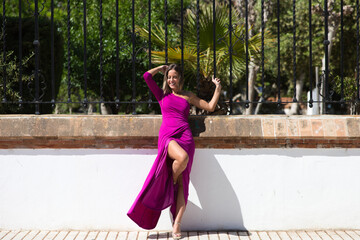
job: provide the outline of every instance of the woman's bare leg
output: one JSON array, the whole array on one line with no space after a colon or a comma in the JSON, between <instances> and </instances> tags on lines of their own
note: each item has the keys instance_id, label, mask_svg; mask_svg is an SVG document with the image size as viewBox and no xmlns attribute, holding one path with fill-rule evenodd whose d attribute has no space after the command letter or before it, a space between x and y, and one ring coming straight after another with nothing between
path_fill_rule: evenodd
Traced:
<instances>
[{"instance_id":1,"label":"woman's bare leg","mask_svg":"<svg viewBox=\"0 0 360 240\"><path fill-rule=\"evenodd\" d=\"M181 223L182 217L185 211L186 207L185 203L183 186L182 175L180 175L178 179L178 191L177 198L176 213L176 217L174 221L173 232L176 233L180 233L181 231L181 227L179 223Z\"/></svg>"},{"instance_id":2,"label":"woman's bare leg","mask_svg":"<svg viewBox=\"0 0 360 240\"><path fill-rule=\"evenodd\" d=\"M182 176L182 172L186 169L189 158L188 154L186 152L176 141L172 140L168 146L168 156L174 160L172 164L173 175L173 179L174 183L178 183L178 189L176 209L176 214L173 227L173 233L181 233L181 228L180 224L186 207L185 202Z\"/></svg>"},{"instance_id":3,"label":"woman's bare leg","mask_svg":"<svg viewBox=\"0 0 360 240\"><path fill-rule=\"evenodd\" d=\"M174 183L176 183L181 173L186 169L188 161L189 161L189 157L185 150L174 140L173 140L169 142L168 147L168 156L174 160L172 164L173 175L173 179Z\"/></svg>"}]
</instances>

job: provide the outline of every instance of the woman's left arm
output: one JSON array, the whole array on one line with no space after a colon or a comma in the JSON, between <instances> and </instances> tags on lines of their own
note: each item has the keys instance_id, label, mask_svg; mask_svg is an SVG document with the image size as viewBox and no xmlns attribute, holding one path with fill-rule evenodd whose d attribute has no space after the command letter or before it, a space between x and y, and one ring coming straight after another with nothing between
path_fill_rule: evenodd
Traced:
<instances>
[{"instance_id":1,"label":"woman's left arm","mask_svg":"<svg viewBox=\"0 0 360 240\"><path fill-rule=\"evenodd\" d=\"M198 98L195 94L191 93L190 96L190 100L189 98L190 103L201 109L211 112L213 112L214 111L220 96L221 90L220 78L214 78L214 75L212 78L212 81L216 86L213 96L210 102L208 102L202 99Z\"/></svg>"}]
</instances>

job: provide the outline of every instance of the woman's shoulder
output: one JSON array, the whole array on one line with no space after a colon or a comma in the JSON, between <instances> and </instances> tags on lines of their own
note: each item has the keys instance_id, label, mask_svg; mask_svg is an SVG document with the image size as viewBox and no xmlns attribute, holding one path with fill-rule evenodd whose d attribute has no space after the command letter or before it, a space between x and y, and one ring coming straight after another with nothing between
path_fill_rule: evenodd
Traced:
<instances>
[{"instance_id":1,"label":"woman's shoulder","mask_svg":"<svg viewBox=\"0 0 360 240\"><path fill-rule=\"evenodd\" d=\"M183 90L182 92L182 96L183 95L190 98L196 95L192 92L191 91L187 91Z\"/></svg>"},{"instance_id":2,"label":"woman's shoulder","mask_svg":"<svg viewBox=\"0 0 360 240\"><path fill-rule=\"evenodd\" d=\"M196 94L192 93L194 92L188 91L183 91L182 94L187 101L191 104L193 104L193 101L197 98Z\"/></svg>"}]
</instances>

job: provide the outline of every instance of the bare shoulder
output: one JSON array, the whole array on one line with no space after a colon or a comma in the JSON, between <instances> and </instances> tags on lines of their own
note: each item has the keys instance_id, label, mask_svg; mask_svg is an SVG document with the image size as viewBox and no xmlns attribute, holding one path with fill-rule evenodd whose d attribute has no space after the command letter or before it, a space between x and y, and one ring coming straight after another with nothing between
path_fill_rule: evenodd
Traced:
<instances>
[{"instance_id":1,"label":"bare shoulder","mask_svg":"<svg viewBox=\"0 0 360 240\"><path fill-rule=\"evenodd\" d=\"M182 93L182 95L189 97L192 97L194 95L191 91L187 91L183 90Z\"/></svg>"},{"instance_id":2,"label":"bare shoulder","mask_svg":"<svg viewBox=\"0 0 360 240\"><path fill-rule=\"evenodd\" d=\"M188 98L189 103L192 103L193 105L193 101L196 99L197 99L196 93L195 95L193 92L189 91L183 91L183 95L186 96L187 100Z\"/></svg>"},{"instance_id":3,"label":"bare shoulder","mask_svg":"<svg viewBox=\"0 0 360 240\"><path fill-rule=\"evenodd\" d=\"M190 91L185 91L184 89L181 93L181 95L182 95L187 98L190 99L196 95Z\"/></svg>"}]
</instances>

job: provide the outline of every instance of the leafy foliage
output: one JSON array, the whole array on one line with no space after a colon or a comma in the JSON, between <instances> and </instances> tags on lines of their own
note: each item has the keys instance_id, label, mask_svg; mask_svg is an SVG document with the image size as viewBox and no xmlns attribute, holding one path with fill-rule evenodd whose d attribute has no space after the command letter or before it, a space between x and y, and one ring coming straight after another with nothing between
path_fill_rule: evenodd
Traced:
<instances>
[{"instance_id":1,"label":"leafy foliage","mask_svg":"<svg viewBox=\"0 0 360 240\"><path fill-rule=\"evenodd\" d=\"M102 35L103 46L102 65L102 90L100 86L100 8L98 0L87 0L87 37L86 42L87 64L86 68L87 74L87 98L91 101L98 101L102 99L105 101L115 101L117 96L116 79L116 10L115 2L112 4L103 4L102 9L102 26L103 30ZM119 43L120 47L119 52L119 99L121 101L146 101L148 98L147 94L148 90L142 79L142 74L148 69L148 57L144 49L148 45L146 40L142 40L135 34L133 34L132 24L132 1L121 0L119 6ZM67 62L65 62L64 70L63 87L70 81L71 85L71 92L79 99L84 92L84 43L83 18L83 2L71 2L70 43L70 80L65 77L67 73ZM138 25L148 29L148 9L144 7L144 0L135 0L134 22ZM151 19L152 25L164 25L164 5L162 0L151 1ZM168 28L170 33L174 32L175 24L179 18L179 14L180 2L173 0L168 2ZM110 106L113 113L122 112L128 113L132 112L132 104L127 105L123 104L121 108L117 109L115 105ZM144 112L145 109L138 105L137 112ZM172 35L174 39L170 39L171 42L177 37ZM184 5L187 5L189 1L185 1ZM135 89L136 93L132 94Z\"/></svg>"},{"instance_id":2,"label":"leafy foliage","mask_svg":"<svg viewBox=\"0 0 360 240\"><path fill-rule=\"evenodd\" d=\"M22 18L22 67L21 71L23 84L22 85L22 93L20 93L20 84L18 75L20 74L19 55L19 19L16 17L7 17L5 21L5 46L7 54L6 61L2 60L3 64L6 68L5 72L1 68L1 75L6 74L6 81L5 85L9 87L6 93L13 97L18 96L17 100L10 98L14 101L33 102L35 97L35 81L34 77L28 78L34 75L35 65L35 59L34 54L35 48L33 43L35 38L34 27L35 25L34 18ZM63 43L61 35L58 31L54 30L54 35L55 39L54 44L54 57L55 61L54 72L52 76L51 63L51 46L50 21L46 18L40 17L38 22L39 26L39 36L40 42L39 53L39 102L50 102L54 96L58 93L62 72L63 56ZM35 113L35 104L24 104L20 107L16 104L5 103L3 107L3 112L8 113ZM39 109L41 113L52 113L52 108L51 104L41 104ZM4 38L1 38L1 45L2 47ZM55 22L55 30L59 24ZM3 83L4 78L0 79Z\"/></svg>"},{"instance_id":3,"label":"leafy foliage","mask_svg":"<svg viewBox=\"0 0 360 240\"><path fill-rule=\"evenodd\" d=\"M20 84L19 79L20 74L17 56L13 56L13 51L8 51L6 58L7 61L5 63L2 57L0 59L0 69L5 68L5 72L6 78L12 80L6 82L6 90L5 92L3 80L0 84L0 91L2 96L9 102L16 102L20 100L23 100L23 96L21 96L19 88ZM17 105L8 105L2 104L0 107L0 113L10 113L19 111ZM33 76L28 74L22 74L21 80L24 87L29 84L33 81ZM21 63L24 69L27 67L30 60L32 60L34 53L30 53L32 54L24 58L23 58ZM4 73L2 71L1 75L1 79L5 78L4 77Z\"/></svg>"},{"instance_id":4,"label":"leafy foliage","mask_svg":"<svg viewBox=\"0 0 360 240\"><path fill-rule=\"evenodd\" d=\"M230 51L232 51L231 58L231 65L233 69L233 79L236 84L244 72L246 63L245 28L243 22L236 11L232 12L231 19L233 23L231 31L231 39L229 28L229 14L227 6L223 4L217 4L215 9L216 13L215 23L213 17L212 8L207 4L201 4L199 11L199 26L197 26L196 13L197 9L188 9L184 23L184 65L186 81L190 83L186 86L192 90L194 90L197 83L197 72L199 67L199 96L204 99L209 100L212 96L213 87L211 82L211 78L215 71L214 66L215 61L217 75L222 79L226 90L229 85ZM152 33L152 37L161 51L152 51L151 55L154 62L160 64L165 64L165 44L163 40L165 38L163 29L158 25ZM181 64L181 53L180 42L169 43L168 56L168 61ZM261 42L260 34L257 34L249 39L249 58L258 58L260 50ZM137 30L142 38L146 38L149 33L146 29L138 26ZM215 46L214 43L214 34L213 29L214 23L216 28L215 37ZM197 51L199 47L199 66L197 63ZM216 59L214 59L214 48L216 52Z\"/></svg>"},{"instance_id":5,"label":"leafy foliage","mask_svg":"<svg viewBox=\"0 0 360 240\"><path fill-rule=\"evenodd\" d=\"M83 1L70 1L70 24L67 23L68 14L67 0L54 0L54 18L58 23L57 30L61 35L65 52L61 61L57 61L57 71L61 71L61 87L56 101L68 102L69 98L74 102L82 102L86 96L88 101L115 101L117 96L116 77L116 24L115 1L104 2L102 6L103 33L102 92L100 88L100 6L98 0L87 0L86 74L87 88L85 92L84 62ZM261 89L261 74L257 74L256 88L260 91L258 96L274 97L280 87L282 97L291 97L294 92L294 81L305 75L304 94L310 89L309 14L312 18L311 26L312 34L312 87L315 87L315 67L321 67L324 54L324 19L322 14L312 10L324 4L322 0L313 0L311 13L309 13L308 0L296 0L296 74L293 68L293 8L292 1L281 1L279 10L280 18L280 86L277 85L278 58L276 45L277 37L277 11L276 0L270 0L266 2L270 7L266 25L264 74L265 78L265 89ZM134 19L137 31L133 36L132 1L119 0L119 40L120 44L119 61L120 86L118 90L120 101L149 101L148 89L142 79L142 73L149 68L148 51L148 0L135 0ZM345 80L343 87L346 100L354 99L352 89L347 87L356 85L356 14L344 15L344 56L342 61L340 57L340 29L336 33L330 58L330 66L331 76L343 76ZM199 40L200 73L199 96L206 99L211 95L211 87L206 83L214 72L213 41L212 1L202 1L200 12ZM186 88L193 91L198 88L197 71L197 32L195 0L184 0L184 6L186 10L184 30L184 57L186 73ZM228 1L219 1L216 10L216 62L217 74L225 85L224 90L228 92L230 84L229 71L230 64L229 53L229 22ZM244 22L243 16L233 8L233 35L231 39L233 46L232 65L233 69L232 82L234 91L243 92L247 83L244 72L245 63ZM165 28L164 0L151 0L152 60L154 64L164 63ZM169 62L181 62L180 33L180 1L168 0L168 52ZM249 41L249 54L256 64L260 65L259 55L261 44L260 32L261 20L261 2L257 0L256 6L257 23L252 27L253 37ZM22 0L22 18L33 18L34 10L34 1ZM18 17L19 1L6 1L6 17ZM40 15L48 19L51 15L51 1L39 1ZM341 100L341 77L335 77L330 88L335 90L334 100ZM112 113L132 113L134 104L122 104L120 109L110 105ZM158 107L149 108L144 104L137 104L136 109L137 113L159 112ZM335 0L332 9L338 16L340 12L340 2ZM82 104L76 103L71 106L79 112L87 112ZM69 112L68 105L59 105L59 113ZM67 32L69 26L70 34L69 57L67 51ZM49 48L46 42L42 42L41 55ZM354 1L344 0L344 4L356 8ZM24 34L33 34L34 28L30 26ZM9 75L9 86L17 85L15 77L12 83ZM13 60L17 50L13 49L14 53L8 57ZM8 92L9 97L18 95ZM341 72L341 60L344 64ZM34 49L30 42L29 49ZM34 64L30 60L29 67Z\"/></svg>"}]
</instances>

